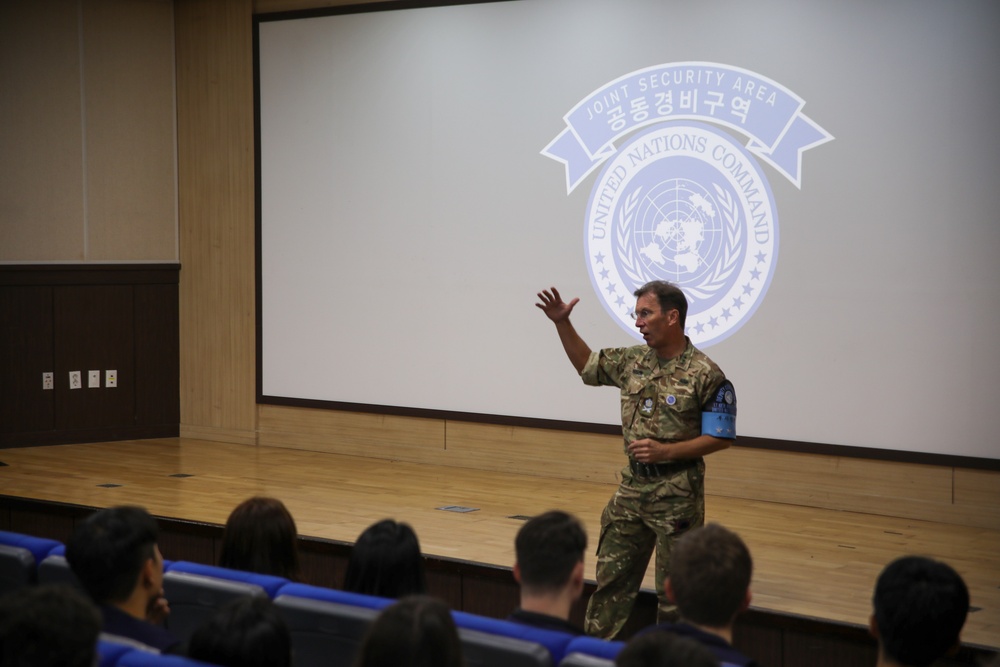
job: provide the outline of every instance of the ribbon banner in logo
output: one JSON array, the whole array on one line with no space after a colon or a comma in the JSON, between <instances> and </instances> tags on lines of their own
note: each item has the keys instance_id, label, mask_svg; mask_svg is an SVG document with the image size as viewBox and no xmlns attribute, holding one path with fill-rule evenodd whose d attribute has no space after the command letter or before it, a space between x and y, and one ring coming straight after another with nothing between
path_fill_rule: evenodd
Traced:
<instances>
[{"instance_id":1,"label":"ribbon banner in logo","mask_svg":"<svg viewBox=\"0 0 1000 667\"><path fill-rule=\"evenodd\" d=\"M585 229L585 250L592 283L606 310L627 331L639 338L630 317L634 290L649 280L666 279L682 287L690 302L685 330L696 344L708 346L735 332L755 312L769 286L778 254L778 217L770 186L758 161L766 162L800 188L802 152L833 137L801 113L804 102L784 87L751 71L710 63L671 63L630 73L593 92L564 116L567 126L541 153L565 164L567 194L596 169L605 165L592 190ZM729 128L748 139L742 146L735 135L711 125Z\"/></svg>"}]
</instances>

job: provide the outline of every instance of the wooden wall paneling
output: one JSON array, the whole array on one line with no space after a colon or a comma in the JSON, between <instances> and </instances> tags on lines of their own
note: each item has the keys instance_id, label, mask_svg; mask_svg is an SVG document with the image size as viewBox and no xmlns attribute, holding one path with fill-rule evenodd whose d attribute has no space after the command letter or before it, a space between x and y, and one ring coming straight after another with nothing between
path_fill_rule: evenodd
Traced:
<instances>
[{"instance_id":1,"label":"wooden wall paneling","mask_svg":"<svg viewBox=\"0 0 1000 667\"><path fill-rule=\"evenodd\" d=\"M80 4L86 107L83 117L85 138L87 260L144 260L177 261L176 165L173 16L171 0L146 0L142 2L122 2L118 0L89 0Z\"/></svg>"},{"instance_id":2,"label":"wooden wall paneling","mask_svg":"<svg viewBox=\"0 0 1000 667\"><path fill-rule=\"evenodd\" d=\"M140 425L165 427L169 432L160 435L178 435L180 418L179 349L179 312L177 283L164 285L137 285L134 292L135 322L135 378L137 389L135 412L136 423Z\"/></svg>"},{"instance_id":3,"label":"wooden wall paneling","mask_svg":"<svg viewBox=\"0 0 1000 667\"><path fill-rule=\"evenodd\" d=\"M984 527L996 526L995 511L983 512L984 507L977 504L956 505L953 501L953 471L952 467L813 454L742 448L736 446L707 458L706 490L708 494L822 508L866 512L883 515ZM963 479L1000 480L1000 473L984 471L981 476L963 476ZM982 486L970 484L970 499L991 497L988 491L985 496L971 490Z\"/></svg>"},{"instance_id":4,"label":"wooden wall paneling","mask_svg":"<svg viewBox=\"0 0 1000 667\"><path fill-rule=\"evenodd\" d=\"M519 606L519 589L509 568L489 568L481 566L463 570L461 598L458 608L468 612L494 618L504 618Z\"/></svg>"},{"instance_id":5,"label":"wooden wall paneling","mask_svg":"<svg viewBox=\"0 0 1000 667\"><path fill-rule=\"evenodd\" d=\"M299 538L299 556L302 582L307 584L337 589L341 590L350 556L351 545L346 543L312 538Z\"/></svg>"},{"instance_id":6,"label":"wooden wall paneling","mask_svg":"<svg viewBox=\"0 0 1000 667\"><path fill-rule=\"evenodd\" d=\"M54 297L55 379L56 383L56 430L64 431L134 425L136 380L134 374L133 290L129 285L100 285L96 286L61 286L55 288ZM71 371L81 371L81 388L70 389L69 376ZM100 387L88 387L88 373L92 369L100 372ZM118 387L106 388L106 370L116 370Z\"/></svg>"},{"instance_id":7,"label":"wooden wall paneling","mask_svg":"<svg viewBox=\"0 0 1000 667\"><path fill-rule=\"evenodd\" d=\"M469 611L463 605L463 593L465 586L466 575L462 568L455 566L451 563L434 559L425 559L425 572L429 594L444 600L451 608Z\"/></svg>"},{"instance_id":8,"label":"wooden wall paneling","mask_svg":"<svg viewBox=\"0 0 1000 667\"><path fill-rule=\"evenodd\" d=\"M954 471L954 496L953 501L956 509L963 516L969 515L975 517L976 521L965 524L991 528L1000 527L1000 472L994 471L957 468Z\"/></svg>"},{"instance_id":9,"label":"wooden wall paneling","mask_svg":"<svg viewBox=\"0 0 1000 667\"><path fill-rule=\"evenodd\" d=\"M91 509L51 503L25 503L14 500L7 505L10 513L9 531L56 540L65 543L71 536L76 522L89 515Z\"/></svg>"},{"instance_id":10,"label":"wooden wall paneling","mask_svg":"<svg viewBox=\"0 0 1000 667\"><path fill-rule=\"evenodd\" d=\"M616 436L456 421L449 420L447 426L447 464L463 467L537 475L556 478L603 482L617 482L616 475L628 460L623 453L621 436Z\"/></svg>"},{"instance_id":11,"label":"wooden wall paneling","mask_svg":"<svg viewBox=\"0 0 1000 667\"><path fill-rule=\"evenodd\" d=\"M745 655L751 657L760 665L784 665L783 652L784 635L781 627L773 621L767 622L762 619L760 615L749 612L738 617L733 629L733 646Z\"/></svg>"},{"instance_id":12,"label":"wooden wall paneling","mask_svg":"<svg viewBox=\"0 0 1000 667\"><path fill-rule=\"evenodd\" d=\"M252 3L248 0L221 2L214 0L178 0L175 4L179 221L182 270L180 280L181 402L181 431L185 436L252 444L256 441L254 143L252 60Z\"/></svg>"},{"instance_id":13,"label":"wooden wall paneling","mask_svg":"<svg viewBox=\"0 0 1000 667\"><path fill-rule=\"evenodd\" d=\"M53 310L53 288L45 286L6 286L0 286L0 391L0 446L10 446L17 443L16 434L53 429L55 424L55 390L43 390L42 377L43 372L54 372L52 308Z\"/></svg>"},{"instance_id":14,"label":"wooden wall paneling","mask_svg":"<svg viewBox=\"0 0 1000 667\"><path fill-rule=\"evenodd\" d=\"M790 630L784 631L783 664L792 667L803 665L814 667L870 667L876 664L877 654L877 647L873 639L863 640L852 640L837 636L824 636L818 633ZM868 619L859 619L864 623Z\"/></svg>"},{"instance_id":15,"label":"wooden wall paneling","mask_svg":"<svg viewBox=\"0 0 1000 667\"><path fill-rule=\"evenodd\" d=\"M445 425L444 420L328 410L320 410L260 404L258 444L285 448L423 463L442 463L444 459L445 441Z\"/></svg>"},{"instance_id":16,"label":"wooden wall paneling","mask_svg":"<svg viewBox=\"0 0 1000 667\"><path fill-rule=\"evenodd\" d=\"M81 84L81 61L77 4L58 0L0 1L0 87L4 100L0 107L0 211L0 261L77 261L85 259L84 183Z\"/></svg>"},{"instance_id":17,"label":"wooden wall paneling","mask_svg":"<svg viewBox=\"0 0 1000 667\"><path fill-rule=\"evenodd\" d=\"M181 560L211 565L216 564L215 557L216 543L221 537L221 527L191 522L180 521L162 517L156 517L159 531L158 544L164 559L174 561Z\"/></svg>"}]
</instances>

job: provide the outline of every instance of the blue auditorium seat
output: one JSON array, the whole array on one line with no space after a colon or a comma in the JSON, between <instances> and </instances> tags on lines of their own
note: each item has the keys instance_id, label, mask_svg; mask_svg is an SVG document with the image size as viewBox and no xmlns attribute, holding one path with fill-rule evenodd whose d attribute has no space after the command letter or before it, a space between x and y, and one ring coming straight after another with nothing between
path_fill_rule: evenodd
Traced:
<instances>
[{"instance_id":1,"label":"blue auditorium seat","mask_svg":"<svg viewBox=\"0 0 1000 667\"><path fill-rule=\"evenodd\" d=\"M178 655L167 655L134 650L124 653L116 663L114 667L214 667L213 665Z\"/></svg>"},{"instance_id":2,"label":"blue auditorium seat","mask_svg":"<svg viewBox=\"0 0 1000 667\"><path fill-rule=\"evenodd\" d=\"M547 650L551 657L552 664L558 664L566 653L567 647L575 637L573 634L552 630L538 628L515 622L487 617L460 611L453 611L452 615L458 627L500 636L533 642L541 645Z\"/></svg>"},{"instance_id":3,"label":"blue auditorium seat","mask_svg":"<svg viewBox=\"0 0 1000 667\"><path fill-rule=\"evenodd\" d=\"M256 585L263 589L268 596L273 599L281 588L291 583L288 579L276 576L260 574L216 566L208 565L186 561L175 561L168 564L165 561L165 572L179 572Z\"/></svg>"},{"instance_id":4,"label":"blue auditorium seat","mask_svg":"<svg viewBox=\"0 0 1000 667\"><path fill-rule=\"evenodd\" d=\"M27 549L31 553L35 563L39 563L55 549L63 544L56 540L36 537L20 533L4 531L0 531L0 544Z\"/></svg>"},{"instance_id":5,"label":"blue auditorium seat","mask_svg":"<svg viewBox=\"0 0 1000 667\"><path fill-rule=\"evenodd\" d=\"M135 646L117 641L109 639L102 635L98 642L98 667L114 667L124 654L131 651L137 650Z\"/></svg>"},{"instance_id":6,"label":"blue auditorium seat","mask_svg":"<svg viewBox=\"0 0 1000 667\"><path fill-rule=\"evenodd\" d=\"M40 538L20 533L5 531L0 531L0 594L13 591L38 580L37 573L38 564L54 549L62 544L59 541L45 538Z\"/></svg>"},{"instance_id":7,"label":"blue auditorium seat","mask_svg":"<svg viewBox=\"0 0 1000 667\"><path fill-rule=\"evenodd\" d=\"M555 664L548 649L536 642L460 627L458 631L461 642L465 667L551 667Z\"/></svg>"},{"instance_id":8,"label":"blue auditorium seat","mask_svg":"<svg viewBox=\"0 0 1000 667\"><path fill-rule=\"evenodd\" d=\"M181 641L187 641L196 629L206 622L218 608L231 601L245 596L266 597L268 593L259 585L251 582L200 575L171 569L164 574L163 581L164 594L170 605L170 613L165 624L171 633Z\"/></svg>"},{"instance_id":9,"label":"blue auditorium seat","mask_svg":"<svg viewBox=\"0 0 1000 667\"><path fill-rule=\"evenodd\" d=\"M566 655L573 653L578 653L607 659L613 661L618 654L625 645L625 642L619 641L609 641L586 636L580 636L572 639L566 649Z\"/></svg>"},{"instance_id":10,"label":"blue auditorium seat","mask_svg":"<svg viewBox=\"0 0 1000 667\"><path fill-rule=\"evenodd\" d=\"M350 592L329 588L297 583L292 583L280 589L279 596L291 596L372 609L380 610L394 603L397 600L375 596Z\"/></svg>"},{"instance_id":11,"label":"blue auditorium seat","mask_svg":"<svg viewBox=\"0 0 1000 667\"><path fill-rule=\"evenodd\" d=\"M0 596L10 592L14 592L31 584L37 577L37 570L34 558L29 550L22 547L16 547L5 544L0 544Z\"/></svg>"},{"instance_id":12,"label":"blue auditorium seat","mask_svg":"<svg viewBox=\"0 0 1000 667\"><path fill-rule=\"evenodd\" d=\"M614 667L614 661L610 659L575 652L567 654L559 664L558 667Z\"/></svg>"},{"instance_id":13,"label":"blue auditorium seat","mask_svg":"<svg viewBox=\"0 0 1000 667\"><path fill-rule=\"evenodd\" d=\"M292 638L295 667L349 667L354 664L355 655L365 633L381 610L372 607L347 604L329 601L332 595L298 596L284 593L289 587L284 588L273 603L288 625ZM332 593L344 593L325 589Z\"/></svg>"}]
</instances>

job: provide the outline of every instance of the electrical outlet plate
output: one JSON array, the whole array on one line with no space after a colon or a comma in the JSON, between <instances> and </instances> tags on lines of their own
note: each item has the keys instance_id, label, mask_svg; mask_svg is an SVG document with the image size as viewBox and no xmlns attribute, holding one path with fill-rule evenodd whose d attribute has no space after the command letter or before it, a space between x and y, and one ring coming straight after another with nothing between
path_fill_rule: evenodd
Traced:
<instances>
[{"instance_id":1,"label":"electrical outlet plate","mask_svg":"<svg viewBox=\"0 0 1000 667\"><path fill-rule=\"evenodd\" d=\"M43 390L54 390L54 372L43 372Z\"/></svg>"},{"instance_id":2,"label":"electrical outlet plate","mask_svg":"<svg viewBox=\"0 0 1000 667\"><path fill-rule=\"evenodd\" d=\"M69 389L78 389L82 388L81 373L80 371L69 371Z\"/></svg>"},{"instance_id":3,"label":"electrical outlet plate","mask_svg":"<svg viewBox=\"0 0 1000 667\"><path fill-rule=\"evenodd\" d=\"M100 376L101 374L99 370L92 370L88 372L88 388L100 388Z\"/></svg>"},{"instance_id":4,"label":"electrical outlet plate","mask_svg":"<svg viewBox=\"0 0 1000 667\"><path fill-rule=\"evenodd\" d=\"M105 370L105 387L112 388L117 386L117 370Z\"/></svg>"}]
</instances>

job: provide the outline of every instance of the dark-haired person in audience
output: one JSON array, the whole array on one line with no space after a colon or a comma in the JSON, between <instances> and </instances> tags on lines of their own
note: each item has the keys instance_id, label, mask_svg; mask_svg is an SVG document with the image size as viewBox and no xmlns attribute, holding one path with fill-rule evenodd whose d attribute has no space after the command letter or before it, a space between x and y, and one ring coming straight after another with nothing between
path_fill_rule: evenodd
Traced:
<instances>
[{"instance_id":1,"label":"dark-haired person in audience","mask_svg":"<svg viewBox=\"0 0 1000 667\"><path fill-rule=\"evenodd\" d=\"M283 577L296 582L300 577L296 524L291 514L281 500L272 497L255 496L240 503L229 515L224 531L219 562L219 566L255 573Z\"/></svg>"},{"instance_id":2,"label":"dark-haired person in audience","mask_svg":"<svg viewBox=\"0 0 1000 667\"><path fill-rule=\"evenodd\" d=\"M527 625L583 635L583 630L568 621L572 606L582 595L584 579L584 555L587 544L586 530L577 518L565 512L552 510L530 519L519 530L515 540L516 561L513 574L520 587L520 607L507 619Z\"/></svg>"},{"instance_id":3,"label":"dark-haired person in audience","mask_svg":"<svg viewBox=\"0 0 1000 667\"><path fill-rule=\"evenodd\" d=\"M103 631L108 634L127 638L164 652L174 652L179 646L178 640L161 625L169 613L169 607L163 595L163 559L157 544L158 530L155 519L142 507L120 506L100 510L78 524L66 546L66 559L82 586L99 606L103 619Z\"/></svg>"},{"instance_id":4,"label":"dark-haired person in audience","mask_svg":"<svg viewBox=\"0 0 1000 667\"><path fill-rule=\"evenodd\" d=\"M718 524L713 523L688 532L677 541L671 560L672 569L665 583L665 595L676 605L681 620L676 623L664 623L647 630L642 634L662 632L688 637L697 641L710 650L722 663L749 667L758 664L732 647L732 627L738 614L747 609L751 599L750 585L753 566L749 550L738 535Z\"/></svg>"},{"instance_id":5,"label":"dark-haired person in audience","mask_svg":"<svg viewBox=\"0 0 1000 667\"><path fill-rule=\"evenodd\" d=\"M96 648L101 626L101 615L93 603L73 587L65 584L46 584L22 588L0 598L0 667L91 667L97 664Z\"/></svg>"},{"instance_id":6,"label":"dark-haired person in audience","mask_svg":"<svg viewBox=\"0 0 1000 667\"><path fill-rule=\"evenodd\" d=\"M231 601L219 608L210 619L193 633L188 643L187 655L193 659L223 667L290 667L292 663L292 651L291 636L288 626L268 598L248 596Z\"/></svg>"},{"instance_id":7,"label":"dark-haired person in audience","mask_svg":"<svg viewBox=\"0 0 1000 667\"><path fill-rule=\"evenodd\" d=\"M464 663L459 635L448 606L441 600L425 595L406 596L382 611L372 624L361 643L355 662L355 667L463 667Z\"/></svg>"},{"instance_id":8,"label":"dark-haired person in audience","mask_svg":"<svg viewBox=\"0 0 1000 667\"><path fill-rule=\"evenodd\" d=\"M665 632L655 632L633 637L615 658L615 667L719 667L720 662L710 650L695 640Z\"/></svg>"},{"instance_id":9,"label":"dark-haired person in audience","mask_svg":"<svg viewBox=\"0 0 1000 667\"><path fill-rule=\"evenodd\" d=\"M920 556L906 556L893 561L883 569L876 582L873 598L874 611L870 619L870 631L879 644L878 667L926 667L960 647L960 633L969 611L970 597L966 584L958 573L947 564Z\"/></svg>"},{"instance_id":10,"label":"dark-haired person in audience","mask_svg":"<svg viewBox=\"0 0 1000 667\"><path fill-rule=\"evenodd\" d=\"M407 595L422 594L426 592L426 583L423 559L418 539L412 527L408 524L388 519L373 523L361 533L352 549L345 575L343 589L347 591L391 598L400 598Z\"/></svg>"}]
</instances>

